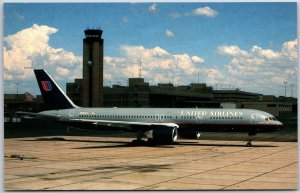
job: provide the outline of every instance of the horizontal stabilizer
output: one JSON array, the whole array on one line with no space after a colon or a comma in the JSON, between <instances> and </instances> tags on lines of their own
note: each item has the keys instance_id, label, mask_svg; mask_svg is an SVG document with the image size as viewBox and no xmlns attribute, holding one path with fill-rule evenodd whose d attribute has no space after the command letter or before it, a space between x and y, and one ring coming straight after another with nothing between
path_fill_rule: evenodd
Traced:
<instances>
[{"instance_id":1,"label":"horizontal stabilizer","mask_svg":"<svg viewBox=\"0 0 300 193\"><path fill-rule=\"evenodd\" d=\"M20 111L16 112L16 114L23 115L27 115L32 117L46 119L58 120L63 116L61 115L52 114L46 113L48 114L44 113L37 113L27 112Z\"/></svg>"}]
</instances>

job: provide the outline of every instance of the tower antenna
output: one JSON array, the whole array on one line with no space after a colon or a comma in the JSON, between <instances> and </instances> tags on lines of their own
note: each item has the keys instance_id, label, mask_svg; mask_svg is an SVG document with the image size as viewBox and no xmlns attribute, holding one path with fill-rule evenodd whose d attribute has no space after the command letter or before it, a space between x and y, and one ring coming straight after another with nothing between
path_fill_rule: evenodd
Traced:
<instances>
[{"instance_id":1,"label":"tower antenna","mask_svg":"<svg viewBox=\"0 0 300 193\"><path fill-rule=\"evenodd\" d=\"M139 78L143 77L142 76L142 67L141 54L141 48L140 50L140 54L139 67Z\"/></svg>"}]
</instances>

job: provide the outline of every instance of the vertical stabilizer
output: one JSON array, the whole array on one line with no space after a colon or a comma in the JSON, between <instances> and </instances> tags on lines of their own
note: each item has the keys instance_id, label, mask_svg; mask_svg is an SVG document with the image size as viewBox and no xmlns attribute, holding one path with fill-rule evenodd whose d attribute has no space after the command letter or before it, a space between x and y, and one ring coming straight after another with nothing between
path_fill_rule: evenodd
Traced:
<instances>
[{"instance_id":1,"label":"vertical stabilizer","mask_svg":"<svg viewBox=\"0 0 300 193\"><path fill-rule=\"evenodd\" d=\"M34 72L40 89L44 102L49 109L64 109L73 108L77 107L68 97L62 90L48 74L45 70L41 69L35 69Z\"/></svg>"}]
</instances>

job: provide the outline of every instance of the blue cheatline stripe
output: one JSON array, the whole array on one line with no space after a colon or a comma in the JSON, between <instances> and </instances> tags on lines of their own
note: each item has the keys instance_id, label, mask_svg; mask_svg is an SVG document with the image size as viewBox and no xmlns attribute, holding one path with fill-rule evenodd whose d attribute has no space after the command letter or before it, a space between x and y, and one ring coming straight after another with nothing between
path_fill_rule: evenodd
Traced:
<instances>
[{"instance_id":1,"label":"blue cheatline stripe","mask_svg":"<svg viewBox=\"0 0 300 193\"><path fill-rule=\"evenodd\" d=\"M48 91L51 91L52 90L52 86L50 81L46 81L47 83Z\"/></svg>"}]
</instances>

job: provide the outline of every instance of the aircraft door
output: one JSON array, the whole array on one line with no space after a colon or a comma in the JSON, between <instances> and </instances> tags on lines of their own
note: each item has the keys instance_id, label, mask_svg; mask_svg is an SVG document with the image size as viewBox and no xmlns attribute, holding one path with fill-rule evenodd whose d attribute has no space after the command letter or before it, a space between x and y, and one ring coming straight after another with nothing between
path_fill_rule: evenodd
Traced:
<instances>
[{"instance_id":1,"label":"aircraft door","mask_svg":"<svg viewBox=\"0 0 300 193\"><path fill-rule=\"evenodd\" d=\"M254 112L253 111L250 115L250 117L251 123L255 123L256 119L256 113Z\"/></svg>"},{"instance_id":2,"label":"aircraft door","mask_svg":"<svg viewBox=\"0 0 300 193\"><path fill-rule=\"evenodd\" d=\"M160 114L160 121L164 121L164 114Z\"/></svg>"},{"instance_id":3,"label":"aircraft door","mask_svg":"<svg viewBox=\"0 0 300 193\"><path fill-rule=\"evenodd\" d=\"M73 119L74 117L75 111L74 110L70 110L69 113L69 119Z\"/></svg>"},{"instance_id":4,"label":"aircraft door","mask_svg":"<svg viewBox=\"0 0 300 193\"><path fill-rule=\"evenodd\" d=\"M155 114L155 121L156 121L160 122L164 120L164 115L162 114Z\"/></svg>"},{"instance_id":5,"label":"aircraft door","mask_svg":"<svg viewBox=\"0 0 300 193\"><path fill-rule=\"evenodd\" d=\"M203 116L200 114L196 114L195 117L197 125L198 123L202 123L203 121Z\"/></svg>"}]
</instances>

